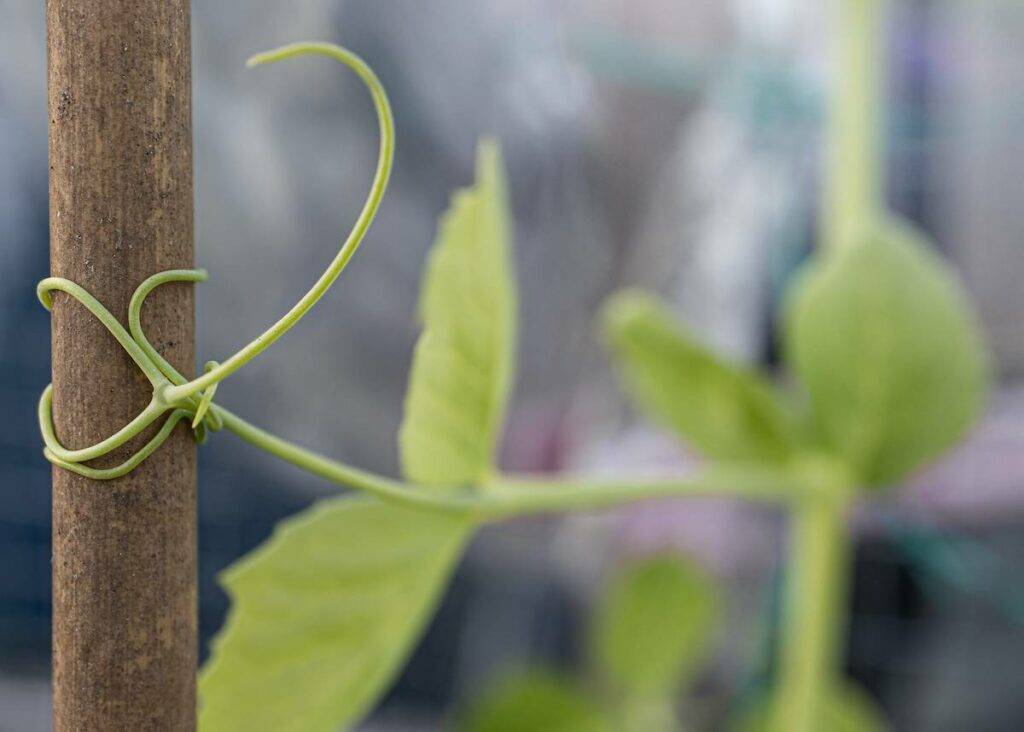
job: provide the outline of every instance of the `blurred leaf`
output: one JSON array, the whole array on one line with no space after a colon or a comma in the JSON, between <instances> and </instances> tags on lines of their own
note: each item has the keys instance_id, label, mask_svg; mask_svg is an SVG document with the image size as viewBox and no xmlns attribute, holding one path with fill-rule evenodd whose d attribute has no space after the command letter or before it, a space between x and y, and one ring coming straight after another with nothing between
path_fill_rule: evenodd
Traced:
<instances>
[{"instance_id":1,"label":"blurred leaf","mask_svg":"<svg viewBox=\"0 0 1024 732\"><path fill-rule=\"evenodd\" d=\"M612 727L599 708L569 680L548 672L533 670L506 679L487 692L475 702L459 727L460 732L523 732L527 731L548 732L612 732Z\"/></svg>"},{"instance_id":2,"label":"blurred leaf","mask_svg":"<svg viewBox=\"0 0 1024 732\"><path fill-rule=\"evenodd\" d=\"M504 169L497 144L484 142L478 150L476 187L458 192L443 220L428 263L422 287L420 308L425 329L416 347L405 406L405 419L398 436L404 475L421 484L446 485L478 483L489 475L513 377L516 334L516 293L510 258L511 220L508 208Z\"/></svg>"},{"instance_id":3,"label":"blurred leaf","mask_svg":"<svg viewBox=\"0 0 1024 732\"><path fill-rule=\"evenodd\" d=\"M821 722L815 729L831 732L884 732L889 729L885 716L868 694L852 683L845 683L824 699ZM785 732L772 729L770 712L771 708L769 700L763 699L748 710L733 728L733 732Z\"/></svg>"},{"instance_id":4,"label":"blurred leaf","mask_svg":"<svg viewBox=\"0 0 1024 732\"><path fill-rule=\"evenodd\" d=\"M860 479L871 485L892 484L957 442L982 410L988 386L988 359L975 318L953 273L920 237L901 227L891 227L868 235L827 257L807 271L797 286L787 312L787 350L791 365L809 392L814 424L831 449L846 459Z\"/></svg>"},{"instance_id":5,"label":"blurred leaf","mask_svg":"<svg viewBox=\"0 0 1024 732\"><path fill-rule=\"evenodd\" d=\"M615 295L605 308L603 322L607 340L616 357L624 385L640 406L658 421L673 429L707 457L724 461L781 462L793 452L795 437L794 425L770 385L755 372L726 363L695 342L656 299L646 294L631 291Z\"/></svg>"},{"instance_id":6,"label":"blurred leaf","mask_svg":"<svg viewBox=\"0 0 1024 732\"><path fill-rule=\"evenodd\" d=\"M694 671L706 652L716 627L719 608L717 591L711 579L699 568L677 556L662 556L624 568L610 583L594 614L591 630L591 653L607 676L634 696L652 696L671 693Z\"/></svg>"},{"instance_id":7,"label":"blurred leaf","mask_svg":"<svg viewBox=\"0 0 1024 732\"><path fill-rule=\"evenodd\" d=\"M473 528L465 519L448 515L420 512L370 499L346 497L323 502L281 524L267 543L224 573L223 584L233 603L224 629L213 644L213 655L200 676L200 726L205 732L266 730L308 732L335 730L356 723L374 704L414 647Z\"/></svg>"}]
</instances>

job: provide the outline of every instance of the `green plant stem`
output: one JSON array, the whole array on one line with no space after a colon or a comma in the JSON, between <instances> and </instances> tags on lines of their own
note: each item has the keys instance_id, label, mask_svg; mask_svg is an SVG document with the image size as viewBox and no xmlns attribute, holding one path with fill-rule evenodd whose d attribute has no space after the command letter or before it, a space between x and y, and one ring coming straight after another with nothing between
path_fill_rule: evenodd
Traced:
<instances>
[{"instance_id":1,"label":"green plant stem","mask_svg":"<svg viewBox=\"0 0 1024 732\"><path fill-rule=\"evenodd\" d=\"M482 497L486 502L489 517L496 519L534 513L601 510L615 507L638 500L687 496L725 496L765 502L786 503L800 500L802 494L795 489L792 475L787 471L753 467L716 465L690 478L682 479L665 478L571 479L559 476L540 476L536 478L500 476L486 485Z\"/></svg>"},{"instance_id":2,"label":"green plant stem","mask_svg":"<svg viewBox=\"0 0 1024 732\"><path fill-rule=\"evenodd\" d=\"M306 471L332 482L368 492L379 497L412 507L450 511L470 511L472 507L469 494L456 495L444 490L428 491L411 487L402 482L359 469L326 457L276 436L250 423L219 405L213 405L210 411L220 417L226 429L252 445Z\"/></svg>"},{"instance_id":3,"label":"green plant stem","mask_svg":"<svg viewBox=\"0 0 1024 732\"><path fill-rule=\"evenodd\" d=\"M824 491L822 500L805 500L793 508L779 677L773 709L773 732L815 732L820 729L824 699L840 678L839 645L847 624L845 608L850 537L844 521L849 502ZM882 137L884 46L884 0L841 0L838 32L837 77L834 83L828 131L828 163L822 236L824 246L834 252L884 211ZM829 489L822 477L820 488Z\"/></svg>"},{"instance_id":4,"label":"green plant stem","mask_svg":"<svg viewBox=\"0 0 1024 732\"><path fill-rule=\"evenodd\" d=\"M417 486L362 470L329 458L290 442L259 428L220 406L214 405L210 408L222 421L225 428L252 445L302 469L335 483L358 489L391 501L426 510L464 513L479 521L494 521L524 515L552 512L601 510L644 499L701 495L728 495L750 499L781 502L801 497L793 488L793 479L789 473L758 468L714 468L687 479L579 480L539 477L497 477L485 485L444 488Z\"/></svg>"},{"instance_id":5,"label":"green plant stem","mask_svg":"<svg viewBox=\"0 0 1024 732\"><path fill-rule=\"evenodd\" d=\"M820 722L823 701L826 695L837 683L840 673L840 643L847 625L846 608L850 541L846 523L847 501L821 500L806 500L792 512L780 677L776 699L774 732L815 732L822 729Z\"/></svg>"},{"instance_id":6,"label":"green plant stem","mask_svg":"<svg viewBox=\"0 0 1024 732\"><path fill-rule=\"evenodd\" d=\"M883 181L884 177L882 121L884 105L884 20L885 0L843 0L839 4L839 18L836 56L837 72L833 85L828 128L826 132L827 162L825 200L822 236L826 247L834 250L883 209Z\"/></svg>"}]
</instances>

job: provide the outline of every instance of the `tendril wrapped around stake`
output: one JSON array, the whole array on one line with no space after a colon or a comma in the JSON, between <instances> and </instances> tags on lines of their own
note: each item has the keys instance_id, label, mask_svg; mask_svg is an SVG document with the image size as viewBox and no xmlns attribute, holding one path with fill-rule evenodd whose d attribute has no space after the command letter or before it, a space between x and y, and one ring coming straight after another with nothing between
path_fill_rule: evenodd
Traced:
<instances>
[{"instance_id":1,"label":"tendril wrapped around stake","mask_svg":"<svg viewBox=\"0 0 1024 732\"><path fill-rule=\"evenodd\" d=\"M336 59L354 71L369 89L377 112L380 128L380 150L375 175L360 215L338 253L309 291L283 316L259 336L223 362L208 361L202 376L189 381L173 368L147 340L141 324L141 310L146 298L157 286L169 282L200 282L208 279L205 270L172 270L159 273L145 280L133 294L128 311L130 335L106 308L80 286L66 279L51 277L42 281L37 290L40 301L49 311L52 307L52 292L59 291L68 294L86 307L111 333L153 385L152 401L139 415L115 434L88 448L70 450L61 445L56 435L52 417L52 384L44 390L39 409L40 426L46 446L44 456L55 464L94 479L105 480L123 476L139 465L165 441L181 418L190 416L197 441L204 442L209 430L221 430L223 422L220 410L211 406L218 383L239 369L265 350L298 322L327 291L336 280L358 248L375 216L387 186L394 157L394 123L388 99L377 77L362 59L343 48L325 43L291 44L253 57L247 62L250 67L305 54L320 54ZM139 434L167 412L168 416L159 432L145 445L119 466L107 469L90 468L82 463L104 456Z\"/></svg>"},{"instance_id":2,"label":"tendril wrapped around stake","mask_svg":"<svg viewBox=\"0 0 1024 732\"><path fill-rule=\"evenodd\" d=\"M209 386L200 399L190 395L172 403L166 398L169 386L187 383L185 378L154 350L142 331L140 312L147 295L160 283L174 281L202 281L207 277L203 270L176 270L158 274L144 281L133 295L129 309L130 334L106 308L81 287L64 278L46 278L37 287L38 298L48 310L52 308L52 292L62 291L85 306L107 329L125 350L151 383L153 390L151 401L139 415L113 435L89 447L72 450L64 447L57 438L52 415L52 384L45 388L39 404L39 422L45 445L44 454L48 460L61 467L96 480L109 480L125 475L139 465L167 439L178 422L184 417L195 416L192 427L196 440L201 443L205 441L209 430L220 430L224 423L216 412L204 414L199 411L202 404L212 397L217 385ZM104 469L92 468L82 463L107 455L146 429L164 414L169 414L161 428L147 443L118 466Z\"/></svg>"}]
</instances>

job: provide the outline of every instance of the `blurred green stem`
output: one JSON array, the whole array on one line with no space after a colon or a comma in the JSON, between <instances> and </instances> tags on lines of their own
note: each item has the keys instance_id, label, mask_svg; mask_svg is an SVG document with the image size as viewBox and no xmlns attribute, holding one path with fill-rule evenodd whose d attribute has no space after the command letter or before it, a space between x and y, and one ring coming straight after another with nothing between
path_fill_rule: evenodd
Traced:
<instances>
[{"instance_id":1,"label":"blurred green stem","mask_svg":"<svg viewBox=\"0 0 1024 732\"><path fill-rule=\"evenodd\" d=\"M680 725L671 693L668 697L642 698L627 699L622 712L622 732L678 732Z\"/></svg>"},{"instance_id":2,"label":"blurred green stem","mask_svg":"<svg viewBox=\"0 0 1024 732\"><path fill-rule=\"evenodd\" d=\"M823 700L839 679L841 642L847 625L845 612L850 554L850 538L845 522L847 501L808 501L793 510L791 518L789 558L780 673L775 711L776 719L773 729L777 732L816 732L822 728L819 723Z\"/></svg>"},{"instance_id":3,"label":"blurred green stem","mask_svg":"<svg viewBox=\"0 0 1024 732\"><path fill-rule=\"evenodd\" d=\"M819 729L824 700L841 678L840 644L847 628L846 605L851 540L845 522L849 500L807 499L792 509L785 614L773 730L777 732L815 732ZM839 5L836 68L827 138L827 172L822 233L823 246L833 251L884 212L883 118L884 110L884 0L842 0ZM819 486L827 496L829 488L846 489L842 485L828 485L825 477Z\"/></svg>"},{"instance_id":4,"label":"blurred green stem","mask_svg":"<svg viewBox=\"0 0 1024 732\"><path fill-rule=\"evenodd\" d=\"M824 217L821 234L826 247L834 250L859 227L867 223L882 210L884 177L882 121L884 106L884 20L885 0L842 0L838 7L836 66L826 139L827 148Z\"/></svg>"}]
</instances>

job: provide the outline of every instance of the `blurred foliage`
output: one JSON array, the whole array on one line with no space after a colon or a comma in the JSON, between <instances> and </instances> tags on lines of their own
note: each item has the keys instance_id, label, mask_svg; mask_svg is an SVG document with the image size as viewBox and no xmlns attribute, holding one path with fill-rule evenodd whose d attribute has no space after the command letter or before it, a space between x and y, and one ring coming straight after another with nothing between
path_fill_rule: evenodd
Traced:
<instances>
[{"instance_id":1,"label":"blurred foliage","mask_svg":"<svg viewBox=\"0 0 1024 732\"><path fill-rule=\"evenodd\" d=\"M789 563L790 598L775 697L758 724L782 731L792 729L882 729L881 716L858 696L828 692L838 681L836 638L840 634L845 564L843 558L845 543L844 513L855 490L894 486L956 444L982 413L989 387L989 356L975 315L952 272L919 235L888 221L861 228L840 246L818 254L799 277L783 312L786 360L804 393L780 390L754 373L720 360L684 333L648 295L625 293L614 298L606 308L604 322L607 341L618 361L623 384L641 407L714 462L780 465L792 475L797 522Z\"/></svg>"},{"instance_id":2,"label":"blurred foliage","mask_svg":"<svg viewBox=\"0 0 1024 732\"><path fill-rule=\"evenodd\" d=\"M952 272L919 235L902 226L890 224L870 231L855 243L812 265L792 292L786 326L786 351L793 370L808 391L815 436L826 450L843 458L859 482L873 486L894 485L956 443L974 422L984 406L988 385L988 358L973 311Z\"/></svg>"},{"instance_id":3,"label":"blurred foliage","mask_svg":"<svg viewBox=\"0 0 1024 732\"><path fill-rule=\"evenodd\" d=\"M612 732L614 725L589 694L574 681L552 671L538 668L518 672L507 676L486 691L479 699L475 700L469 713L459 725L460 732L521 732L525 730L544 730L548 732Z\"/></svg>"},{"instance_id":4,"label":"blurred foliage","mask_svg":"<svg viewBox=\"0 0 1024 732\"><path fill-rule=\"evenodd\" d=\"M605 308L603 321L608 343L616 355L623 384L640 406L658 422L683 435L691 445L707 457L722 461L759 461L775 463L785 462L795 451L795 424L784 403L768 381L755 372L725 362L694 340L654 297L641 292L623 292L614 297Z\"/></svg>"},{"instance_id":5,"label":"blurred foliage","mask_svg":"<svg viewBox=\"0 0 1024 732\"><path fill-rule=\"evenodd\" d=\"M706 661L718 624L722 604L716 586L701 568L677 555L664 555L624 565L611 577L597 600L587 634L588 657L594 667L588 684L545 667L520 671L503 678L472 703L459 724L461 732L493 732L517 730L600 731L654 732L679 728L677 702L683 688L692 682L702 662Z\"/></svg>"},{"instance_id":6,"label":"blurred foliage","mask_svg":"<svg viewBox=\"0 0 1024 732\"><path fill-rule=\"evenodd\" d=\"M785 352L790 368L806 391L806 400L778 390L756 374L719 359L669 320L665 310L645 294L622 293L606 306L604 322L607 341L618 362L623 383L639 406L707 457L720 461L784 462L815 454L827 455L858 486L894 485L959 441L983 409L989 386L989 357L974 314L954 275L919 235L902 226L891 224L866 230L837 251L820 254L802 271L784 313ZM798 414L802 429L795 429L790 414Z\"/></svg>"},{"instance_id":7,"label":"blurred foliage","mask_svg":"<svg viewBox=\"0 0 1024 732\"><path fill-rule=\"evenodd\" d=\"M631 567L612 579L594 614L589 645L595 661L612 684L626 690L628 694L641 696L669 694L692 676L706 651L719 617L719 599L709 577L697 567L670 555Z\"/></svg>"}]
</instances>

